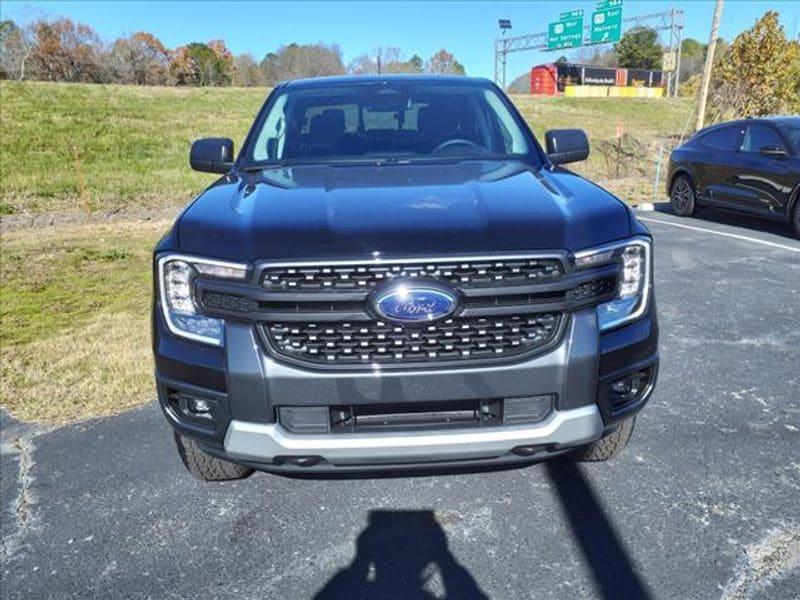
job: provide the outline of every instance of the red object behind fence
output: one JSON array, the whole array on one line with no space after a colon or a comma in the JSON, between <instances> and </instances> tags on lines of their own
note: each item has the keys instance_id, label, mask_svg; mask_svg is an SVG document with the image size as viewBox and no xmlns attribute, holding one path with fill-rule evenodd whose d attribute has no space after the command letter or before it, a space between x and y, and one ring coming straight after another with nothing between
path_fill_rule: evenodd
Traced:
<instances>
[{"instance_id":1,"label":"red object behind fence","mask_svg":"<svg viewBox=\"0 0 800 600\"><path fill-rule=\"evenodd\" d=\"M558 76L556 64L546 64L534 67L531 71L530 86L530 94L552 96L558 94L557 81Z\"/></svg>"}]
</instances>

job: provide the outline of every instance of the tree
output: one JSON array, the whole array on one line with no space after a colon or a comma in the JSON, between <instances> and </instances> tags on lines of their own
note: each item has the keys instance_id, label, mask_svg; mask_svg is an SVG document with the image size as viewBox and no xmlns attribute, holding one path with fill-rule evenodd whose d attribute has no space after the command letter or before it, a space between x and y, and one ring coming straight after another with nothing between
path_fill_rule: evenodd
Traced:
<instances>
[{"instance_id":1,"label":"tree","mask_svg":"<svg viewBox=\"0 0 800 600\"><path fill-rule=\"evenodd\" d=\"M92 28L87 25L76 23L67 18L60 18L50 22L42 20L33 23L34 37L34 47L30 56L31 66L39 78L56 81L83 82L99 81L101 76L101 59L102 48L99 38Z\"/></svg>"},{"instance_id":2,"label":"tree","mask_svg":"<svg viewBox=\"0 0 800 600\"><path fill-rule=\"evenodd\" d=\"M721 64L719 71L719 82L712 95L711 117L716 120L731 117L754 116L800 111L800 98L797 93L800 87L800 44L787 39L777 12L769 10L752 28L739 34L734 40Z\"/></svg>"},{"instance_id":3,"label":"tree","mask_svg":"<svg viewBox=\"0 0 800 600\"><path fill-rule=\"evenodd\" d=\"M429 60L427 64L427 71L437 74L444 74L465 75L465 70L462 64L458 62L452 54L444 49L439 49Z\"/></svg>"},{"instance_id":4,"label":"tree","mask_svg":"<svg viewBox=\"0 0 800 600\"><path fill-rule=\"evenodd\" d=\"M279 48L276 52L267 54L261 62L260 67L267 85L274 85L284 80L342 74L345 72L340 50L337 45L327 46L323 44L301 45L293 43Z\"/></svg>"},{"instance_id":5,"label":"tree","mask_svg":"<svg viewBox=\"0 0 800 600\"><path fill-rule=\"evenodd\" d=\"M140 85L164 85L169 83L169 68L170 54L160 41L152 34L140 31L126 38L120 38L114 42L111 52L111 67L113 74L113 80L120 83L130 83Z\"/></svg>"},{"instance_id":6,"label":"tree","mask_svg":"<svg viewBox=\"0 0 800 600\"><path fill-rule=\"evenodd\" d=\"M615 67L619 66L617 57L613 48L601 49L592 46L582 48L574 52L572 62L580 64L591 65L601 67Z\"/></svg>"},{"instance_id":7,"label":"tree","mask_svg":"<svg viewBox=\"0 0 800 600\"><path fill-rule=\"evenodd\" d=\"M659 69L661 65L663 50L658 41L658 33L654 29L640 26L633 28L626 33L619 42L614 45L614 53L617 59L619 67L638 69Z\"/></svg>"},{"instance_id":8,"label":"tree","mask_svg":"<svg viewBox=\"0 0 800 600\"><path fill-rule=\"evenodd\" d=\"M253 55L248 53L244 53L235 57L233 61L233 85L247 87L251 87L264 85L263 73Z\"/></svg>"},{"instance_id":9,"label":"tree","mask_svg":"<svg viewBox=\"0 0 800 600\"><path fill-rule=\"evenodd\" d=\"M348 72L356 75L382 73L417 73L422 72L423 66L423 60L417 55L412 56L410 60L405 60L403 53L398 47L380 47L367 54L361 55L352 61L348 66Z\"/></svg>"},{"instance_id":10,"label":"tree","mask_svg":"<svg viewBox=\"0 0 800 600\"><path fill-rule=\"evenodd\" d=\"M24 80L26 73L26 65L34 47L33 30L27 26L19 26L10 20L0 22L0 77Z\"/></svg>"},{"instance_id":11,"label":"tree","mask_svg":"<svg viewBox=\"0 0 800 600\"><path fill-rule=\"evenodd\" d=\"M508 93L517 94L526 94L530 93L531 87L531 74L529 70L511 81L506 90Z\"/></svg>"},{"instance_id":12,"label":"tree","mask_svg":"<svg viewBox=\"0 0 800 600\"><path fill-rule=\"evenodd\" d=\"M170 72L179 85L193 85L204 86L227 85L231 83L232 63L233 57L220 40L215 40L206 44L194 42L176 49L170 62Z\"/></svg>"}]
</instances>

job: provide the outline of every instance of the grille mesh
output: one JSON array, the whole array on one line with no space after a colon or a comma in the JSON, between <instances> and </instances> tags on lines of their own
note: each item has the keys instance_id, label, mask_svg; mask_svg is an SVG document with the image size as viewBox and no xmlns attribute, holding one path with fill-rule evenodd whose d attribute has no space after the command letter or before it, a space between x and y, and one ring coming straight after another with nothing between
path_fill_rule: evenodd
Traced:
<instances>
[{"instance_id":1,"label":"grille mesh","mask_svg":"<svg viewBox=\"0 0 800 600\"><path fill-rule=\"evenodd\" d=\"M370 290L395 278L407 278L412 279L422 277L440 280L459 288L482 287L498 287L550 282L558 279L563 275L561 263L556 259L503 259L505 260L454 261L450 263L428 262L394 264L390 263L338 266L284 267L268 267L262 277L262 286L268 291L337 291Z\"/></svg>"},{"instance_id":2,"label":"grille mesh","mask_svg":"<svg viewBox=\"0 0 800 600\"><path fill-rule=\"evenodd\" d=\"M486 318L478 317L467 318L456 317L421 327L408 327L378 321L366 322L312 323L274 323L264 325L264 330L273 349L281 355L310 363L337 365L397 364L439 361L464 361L512 357L530 353L552 342L558 334L561 316L555 312L534 315Z\"/></svg>"}]
</instances>

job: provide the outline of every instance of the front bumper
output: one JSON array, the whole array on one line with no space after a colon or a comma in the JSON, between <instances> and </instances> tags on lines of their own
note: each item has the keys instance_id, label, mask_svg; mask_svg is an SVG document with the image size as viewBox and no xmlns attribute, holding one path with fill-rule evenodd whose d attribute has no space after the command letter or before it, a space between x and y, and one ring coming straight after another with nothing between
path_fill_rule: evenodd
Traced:
<instances>
[{"instance_id":1,"label":"front bumper","mask_svg":"<svg viewBox=\"0 0 800 600\"><path fill-rule=\"evenodd\" d=\"M258 424L233 420L228 427L224 442L225 451L230 458L253 462L285 462L290 456L296 464L300 458L310 463L323 461L332 465L401 464L495 458L517 451L523 455L536 453L540 447L554 449L587 443L599 438L603 434L604 426L598 408L593 405L570 410L553 412L545 421L528 426L508 426L482 430L469 429L407 433L318 435L299 435L290 433L278 424Z\"/></svg>"},{"instance_id":2,"label":"front bumper","mask_svg":"<svg viewBox=\"0 0 800 600\"><path fill-rule=\"evenodd\" d=\"M391 470L402 466L481 465L489 466L538 460L595 440L643 407L650 394L621 414L615 414L602 401L598 386L632 368L657 364L657 327L653 306L645 317L631 325L600 336L594 309L572 313L560 343L546 353L518 361L478 367L347 372L315 371L277 361L263 347L251 324L231 322L226 323L226 348L206 348L170 337L157 312L154 316L154 345L159 395L166 417L178 432L196 439L205 450L216 456L265 470L284 472ZM500 427L370 433L303 434L291 433L275 421L279 406L330 406L346 404L407 403L530 396L550 393L556 398L553 412L541 422L523 425L504 425ZM219 408L211 425L189 421L171 410L166 399L170 390L190 392L213 399Z\"/></svg>"}]
</instances>

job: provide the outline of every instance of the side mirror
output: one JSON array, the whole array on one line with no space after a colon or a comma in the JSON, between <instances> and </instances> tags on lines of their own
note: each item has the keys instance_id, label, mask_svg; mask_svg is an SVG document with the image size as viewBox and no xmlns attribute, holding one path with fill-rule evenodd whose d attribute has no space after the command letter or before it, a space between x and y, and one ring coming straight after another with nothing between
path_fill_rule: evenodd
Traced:
<instances>
[{"instance_id":1,"label":"side mirror","mask_svg":"<svg viewBox=\"0 0 800 600\"><path fill-rule=\"evenodd\" d=\"M232 140L227 138L202 138L192 143L190 154L190 164L192 169L203 172L218 173L223 174L229 171L233 163L234 145Z\"/></svg>"},{"instance_id":2,"label":"side mirror","mask_svg":"<svg viewBox=\"0 0 800 600\"><path fill-rule=\"evenodd\" d=\"M783 148L776 146L764 146L760 148L759 152L764 155L776 157L785 156L788 154Z\"/></svg>"},{"instance_id":3,"label":"side mirror","mask_svg":"<svg viewBox=\"0 0 800 600\"><path fill-rule=\"evenodd\" d=\"M589 155L589 146L588 139L585 132L580 129L560 129L547 131L545 135L546 149L550 161L555 165L563 164L585 160Z\"/></svg>"}]
</instances>

